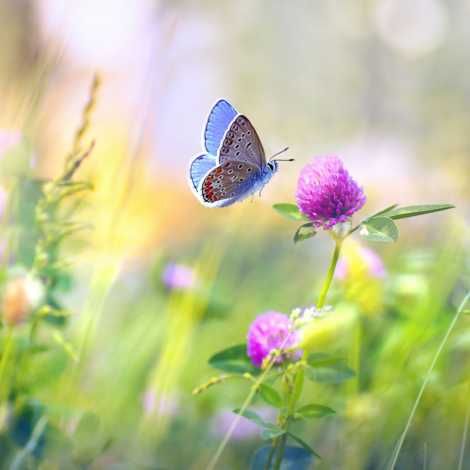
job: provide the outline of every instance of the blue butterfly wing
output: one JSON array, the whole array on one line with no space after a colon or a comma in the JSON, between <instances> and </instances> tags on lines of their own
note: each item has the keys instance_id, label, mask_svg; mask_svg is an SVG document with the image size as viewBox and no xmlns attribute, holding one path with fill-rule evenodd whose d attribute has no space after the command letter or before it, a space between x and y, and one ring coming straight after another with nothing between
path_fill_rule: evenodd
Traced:
<instances>
[{"instance_id":1,"label":"blue butterfly wing","mask_svg":"<svg viewBox=\"0 0 470 470\"><path fill-rule=\"evenodd\" d=\"M240 161L255 165L260 169L264 168L266 162L265 153L260 139L255 129L247 117L243 115L237 115L224 135L223 140L219 148L218 155L218 163L222 164L228 161Z\"/></svg>"},{"instance_id":2,"label":"blue butterfly wing","mask_svg":"<svg viewBox=\"0 0 470 470\"><path fill-rule=\"evenodd\" d=\"M194 158L190 164L189 172L189 176L191 185L195 191L197 191L201 180L210 170L216 166L216 158L211 155L203 154Z\"/></svg>"},{"instance_id":3,"label":"blue butterfly wing","mask_svg":"<svg viewBox=\"0 0 470 470\"><path fill-rule=\"evenodd\" d=\"M230 124L238 114L231 104L222 99L217 102L213 107L209 115L204 133L204 145L208 153L216 156L225 133Z\"/></svg>"},{"instance_id":4,"label":"blue butterfly wing","mask_svg":"<svg viewBox=\"0 0 470 470\"><path fill-rule=\"evenodd\" d=\"M206 174L198 190L198 194L202 202L209 207L224 207L232 204L245 198L257 190L261 181L261 172L256 166L246 162L238 161L231 161L215 167Z\"/></svg>"}]
</instances>

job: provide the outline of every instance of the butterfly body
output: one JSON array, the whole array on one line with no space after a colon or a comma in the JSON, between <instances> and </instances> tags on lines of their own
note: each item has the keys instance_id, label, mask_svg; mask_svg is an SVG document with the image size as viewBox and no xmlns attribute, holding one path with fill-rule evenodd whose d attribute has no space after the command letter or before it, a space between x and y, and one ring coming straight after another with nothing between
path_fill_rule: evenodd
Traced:
<instances>
[{"instance_id":1,"label":"butterfly body","mask_svg":"<svg viewBox=\"0 0 470 470\"><path fill-rule=\"evenodd\" d=\"M226 100L219 100L211 110L203 136L203 142L206 152L194 158L190 164L189 175L189 181L191 188L202 204L208 207L225 207L242 200L259 191L268 183L278 168L277 160L266 161L264 150L256 131L246 116L239 114Z\"/></svg>"}]
</instances>

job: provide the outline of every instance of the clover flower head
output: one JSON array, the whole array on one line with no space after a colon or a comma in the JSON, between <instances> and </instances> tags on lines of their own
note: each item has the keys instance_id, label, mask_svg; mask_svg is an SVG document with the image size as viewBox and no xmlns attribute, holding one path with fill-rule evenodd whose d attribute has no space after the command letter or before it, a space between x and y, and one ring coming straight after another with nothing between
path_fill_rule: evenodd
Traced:
<instances>
[{"instance_id":1,"label":"clover flower head","mask_svg":"<svg viewBox=\"0 0 470 470\"><path fill-rule=\"evenodd\" d=\"M301 351L294 349L298 341L298 334L291 319L286 315L278 312L270 311L257 317L250 326L247 338L247 353L255 367L262 367L264 361L272 354L279 352L275 360L276 365L287 360L294 360L300 357Z\"/></svg>"},{"instance_id":2,"label":"clover flower head","mask_svg":"<svg viewBox=\"0 0 470 470\"><path fill-rule=\"evenodd\" d=\"M315 227L329 230L337 224L347 222L352 215L363 207L366 199L362 189L351 177L339 158L332 156L318 157L302 169L299 177L296 195L297 204L301 212L308 217Z\"/></svg>"},{"instance_id":3,"label":"clover flower head","mask_svg":"<svg viewBox=\"0 0 470 470\"><path fill-rule=\"evenodd\" d=\"M188 290L196 286L197 280L195 272L189 267L185 265L181 264L172 263L168 263L165 268L162 274L162 281L165 287L170 290Z\"/></svg>"}]
</instances>

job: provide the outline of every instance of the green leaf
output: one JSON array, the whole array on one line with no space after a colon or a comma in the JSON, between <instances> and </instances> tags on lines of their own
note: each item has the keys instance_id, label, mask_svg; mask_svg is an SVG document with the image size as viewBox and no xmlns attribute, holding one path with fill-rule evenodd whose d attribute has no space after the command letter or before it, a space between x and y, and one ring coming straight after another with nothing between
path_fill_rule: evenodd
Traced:
<instances>
[{"instance_id":1,"label":"green leaf","mask_svg":"<svg viewBox=\"0 0 470 470\"><path fill-rule=\"evenodd\" d=\"M303 406L296 410L295 416L299 418L317 418L334 415L336 412L332 408L318 404L313 403Z\"/></svg>"},{"instance_id":2,"label":"green leaf","mask_svg":"<svg viewBox=\"0 0 470 470\"><path fill-rule=\"evenodd\" d=\"M302 393L304 381L305 372L303 367L297 371L294 376L292 392L289 394L288 401L288 408L289 412L295 409L295 406L300 397Z\"/></svg>"},{"instance_id":3,"label":"green leaf","mask_svg":"<svg viewBox=\"0 0 470 470\"><path fill-rule=\"evenodd\" d=\"M363 222L365 222L375 217L386 215L388 216L388 213L397 207L398 207L398 204L393 204L365 218Z\"/></svg>"},{"instance_id":4,"label":"green leaf","mask_svg":"<svg viewBox=\"0 0 470 470\"><path fill-rule=\"evenodd\" d=\"M72 343L66 339L60 331L56 329L56 330L52 332L52 337L57 344L63 348L63 349L73 361L77 363L79 358L78 353Z\"/></svg>"},{"instance_id":5,"label":"green leaf","mask_svg":"<svg viewBox=\"0 0 470 470\"><path fill-rule=\"evenodd\" d=\"M272 205L274 209L281 215L291 220L301 221L302 220L308 220L306 216L301 213L296 204L288 203L280 203Z\"/></svg>"},{"instance_id":6,"label":"green leaf","mask_svg":"<svg viewBox=\"0 0 470 470\"><path fill-rule=\"evenodd\" d=\"M307 377L311 380L315 382L323 383L328 384L339 384L354 377L355 373L353 370L343 363L338 364L333 366L327 367L311 367L307 369Z\"/></svg>"},{"instance_id":7,"label":"green leaf","mask_svg":"<svg viewBox=\"0 0 470 470\"><path fill-rule=\"evenodd\" d=\"M216 369L231 373L250 373L254 375L259 374L259 370L253 366L246 352L246 344L240 344L228 348L213 355L208 361L209 364Z\"/></svg>"},{"instance_id":8,"label":"green leaf","mask_svg":"<svg viewBox=\"0 0 470 470\"><path fill-rule=\"evenodd\" d=\"M235 409L234 413L238 414L252 421L262 428L261 437L267 440L276 438L286 433L286 431L282 429L273 423L265 422L261 416L254 412L250 410L244 410L242 413L240 409Z\"/></svg>"},{"instance_id":9,"label":"green leaf","mask_svg":"<svg viewBox=\"0 0 470 470\"><path fill-rule=\"evenodd\" d=\"M250 410L244 410L242 413L240 409L236 409L232 411L234 412L234 413L244 417L254 422L259 426L263 428L269 423L265 422L263 418L256 413Z\"/></svg>"},{"instance_id":10,"label":"green leaf","mask_svg":"<svg viewBox=\"0 0 470 470\"><path fill-rule=\"evenodd\" d=\"M326 353L319 352L317 353L310 353L307 359L307 363L312 367L318 367L333 366L339 363L344 363L344 358L330 354Z\"/></svg>"},{"instance_id":11,"label":"green leaf","mask_svg":"<svg viewBox=\"0 0 470 470\"><path fill-rule=\"evenodd\" d=\"M306 450L321 460L321 456L309 445L302 439L298 436L294 434L291 432L287 432L288 435L299 444Z\"/></svg>"},{"instance_id":12,"label":"green leaf","mask_svg":"<svg viewBox=\"0 0 470 470\"><path fill-rule=\"evenodd\" d=\"M316 231L314 228L312 223L307 223L300 226L295 233L293 239L295 244L296 243L308 239L316 235Z\"/></svg>"},{"instance_id":13,"label":"green leaf","mask_svg":"<svg viewBox=\"0 0 470 470\"><path fill-rule=\"evenodd\" d=\"M408 218L423 215L455 208L455 206L451 204L430 204L426 205L416 205L400 207L394 209L388 213L387 212L387 217L396 220L404 218Z\"/></svg>"},{"instance_id":14,"label":"green leaf","mask_svg":"<svg viewBox=\"0 0 470 470\"><path fill-rule=\"evenodd\" d=\"M361 224L360 235L368 241L383 242L393 242L397 240L399 234L397 226L390 218L383 216L378 216L367 220Z\"/></svg>"},{"instance_id":15,"label":"green leaf","mask_svg":"<svg viewBox=\"0 0 470 470\"><path fill-rule=\"evenodd\" d=\"M274 425L269 425L271 426L266 426L261 432L261 438L265 440L271 440L279 437L285 434L287 432L286 431Z\"/></svg>"},{"instance_id":16,"label":"green leaf","mask_svg":"<svg viewBox=\"0 0 470 470\"><path fill-rule=\"evenodd\" d=\"M266 384L260 384L258 391L262 399L267 403L277 408L282 408L283 404L283 401L279 393L272 387Z\"/></svg>"}]
</instances>

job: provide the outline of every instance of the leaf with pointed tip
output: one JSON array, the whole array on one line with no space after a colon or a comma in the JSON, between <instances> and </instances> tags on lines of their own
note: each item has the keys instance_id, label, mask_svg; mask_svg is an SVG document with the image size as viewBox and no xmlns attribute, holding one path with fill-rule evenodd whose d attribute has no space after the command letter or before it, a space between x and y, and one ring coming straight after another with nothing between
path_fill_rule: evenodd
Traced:
<instances>
[{"instance_id":1,"label":"leaf with pointed tip","mask_svg":"<svg viewBox=\"0 0 470 470\"><path fill-rule=\"evenodd\" d=\"M299 221L304 220L308 220L307 217L302 214L296 204L290 203L278 203L273 205L273 209L274 209L281 215L291 220Z\"/></svg>"},{"instance_id":2,"label":"leaf with pointed tip","mask_svg":"<svg viewBox=\"0 0 470 470\"><path fill-rule=\"evenodd\" d=\"M344 363L344 358L339 356L327 353L318 352L309 354L307 359L307 363L312 367L324 367L337 365L339 363Z\"/></svg>"},{"instance_id":3,"label":"leaf with pointed tip","mask_svg":"<svg viewBox=\"0 0 470 470\"><path fill-rule=\"evenodd\" d=\"M313 455L320 459L321 459L321 456L309 445L302 439L298 436L296 435L291 432L287 432L287 434L305 449Z\"/></svg>"},{"instance_id":4,"label":"leaf with pointed tip","mask_svg":"<svg viewBox=\"0 0 470 470\"><path fill-rule=\"evenodd\" d=\"M270 440L275 439L287 433L286 432L286 431L274 425L270 425L272 426L265 426L261 432L261 438L264 440Z\"/></svg>"},{"instance_id":5,"label":"leaf with pointed tip","mask_svg":"<svg viewBox=\"0 0 470 470\"><path fill-rule=\"evenodd\" d=\"M242 413L240 409L234 409L233 412L250 420L257 424L259 426L263 428L270 423L266 423L263 418L253 411L249 410L244 410Z\"/></svg>"},{"instance_id":6,"label":"leaf with pointed tip","mask_svg":"<svg viewBox=\"0 0 470 470\"><path fill-rule=\"evenodd\" d=\"M315 382L330 384L339 384L354 377L356 373L344 363L339 363L331 366L310 367L306 370L307 376L309 379Z\"/></svg>"},{"instance_id":7,"label":"leaf with pointed tip","mask_svg":"<svg viewBox=\"0 0 470 470\"><path fill-rule=\"evenodd\" d=\"M316 235L316 231L312 223L307 223L300 226L295 233L293 239L295 244L296 243L308 239Z\"/></svg>"},{"instance_id":8,"label":"leaf with pointed tip","mask_svg":"<svg viewBox=\"0 0 470 470\"><path fill-rule=\"evenodd\" d=\"M369 241L382 242L393 242L397 240L399 235L398 229L395 223L388 217L382 216L378 216L372 218L361 224L361 227L359 232L362 237Z\"/></svg>"},{"instance_id":9,"label":"leaf with pointed tip","mask_svg":"<svg viewBox=\"0 0 470 470\"><path fill-rule=\"evenodd\" d=\"M259 369L255 368L251 362L247 354L246 344L239 344L223 350L213 355L208 362L212 367L225 372L236 373L249 373L255 375L259 374Z\"/></svg>"},{"instance_id":10,"label":"leaf with pointed tip","mask_svg":"<svg viewBox=\"0 0 470 470\"><path fill-rule=\"evenodd\" d=\"M252 421L256 424L262 429L261 436L262 438L267 440L276 438L286 433L286 431L282 429L275 424L264 421L264 419L256 413L250 410L244 410L242 413L240 409L235 409L234 413L238 414Z\"/></svg>"},{"instance_id":11,"label":"leaf with pointed tip","mask_svg":"<svg viewBox=\"0 0 470 470\"><path fill-rule=\"evenodd\" d=\"M373 218L376 217L384 215L388 216L388 213L398 207L398 204L393 204L367 217L364 221L364 222Z\"/></svg>"},{"instance_id":12,"label":"leaf with pointed tip","mask_svg":"<svg viewBox=\"0 0 470 470\"><path fill-rule=\"evenodd\" d=\"M272 387L266 384L260 384L258 391L262 399L267 403L277 408L282 408L283 404L283 401L279 393Z\"/></svg>"},{"instance_id":13,"label":"leaf with pointed tip","mask_svg":"<svg viewBox=\"0 0 470 470\"><path fill-rule=\"evenodd\" d=\"M362 224L366 224L370 219L381 216L388 216L388 213L398 207L398 204L393 204L369 216L368 216L364 219L356 226L352 229L350 230L349 234L351 234L355 232L362 227Z\"/></svg>"},{"instance_id":14,"label":"leaf with pointed tip","mask_svg":"<svg viewBox=\"0 0 470 470\"><path fill-rule=\"evenodd\" d=\"M455 206L451 204L429 204L427 205L416 205L399 207L394 209L387 213L387 217L396 220L404 218L408 218L423 215L455 208Z\"/></svg>"},{"instance_id":15,"label":"leaf with pointed tip","mask_svg":"<svg viewBox=\"0 0 470 470\"><path fill-rule=\"evenodd\" d=\"M318 404L312 403L307 405L303 406L296 410L295 415L296 418L306 418L304 419L313 418L317 418L334 415L336 412L332 408Z\"/></svg>"}]
</instances>

